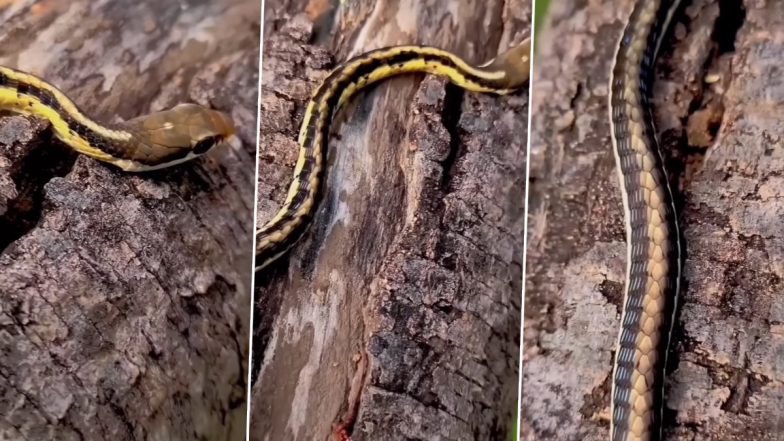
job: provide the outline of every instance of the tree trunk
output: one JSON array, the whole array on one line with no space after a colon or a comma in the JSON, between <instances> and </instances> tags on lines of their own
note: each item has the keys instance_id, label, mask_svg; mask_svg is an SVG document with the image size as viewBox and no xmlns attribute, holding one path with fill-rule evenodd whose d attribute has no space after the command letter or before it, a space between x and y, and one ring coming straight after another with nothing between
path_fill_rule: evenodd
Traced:
<instances>
[{"instance_id":1,"label":"tree trunk","mask_svg":"<svg viewBox=\"0 0 784 441\"><path fill-rule=\"evenodd\" d=\"M516 408L522 269L527 92L503 98L466 93L440 79L409 76L390 80L359 96L343 114L346 122L333 128L326 195L309 233L281 263L257 275L253 375L251 439L327 440L339 428L356 440L432 440L505 439L513 425ZM307 5L268 0L265 14L258 220L262 223L272 217L284 198L297 154L296 136L309 93L334 65L330 52L337 61L377 47L408 43L436 45L479 63L529 35L530 7L528 1L440 2L354 1L334 10L325 10L326 2L312 1Z\"/></svg>"},{"instance_id":2,"label":"tree trunk","mask_svg":"<svg viewBox=\"0 0 784 441\"><path fill-rule=\"evenodd\" d=\"M36 119L17 116L0 119L0 220L2 224L0 269L0 440L244 440L249 319L260 7L259 0L163 1L58 0L5 2L0 11L0 64L28 71L56 84L88 114L109 124L191 100L232 114L243 143L242 149L220 148L204 158L158 172L133 175L74 153L53 139L47 125Z\"/></svg>"},{"instance_id":3,"label":"tree trunk","mask_svg":"<svg viewBox=\"0 0 784 441\"><path fill-rule=\"evenodd\" d=\"M685 274L668 364L664 423L666 440L780 440L784 425L780 416L784 403L784 298L780 295L784 278L784 203L782 197L784 85L779 71L784 54L784 4L776 1L736 1L694 0L675 17L674 30L663 44L652 96L658 129L678 193L677 202L686 251ZM531 164L531 201L524 336L522 423L523 440L605 440L609 429L611 374L622 300L626 251L621 202L610 138L607 110L608 76L616 44L633 2L619 0L600 3L554 2L549 21L538 40L534 86ZM707 83L707 74L718 74L719 81Z\"/></svg>"}]
</instances>

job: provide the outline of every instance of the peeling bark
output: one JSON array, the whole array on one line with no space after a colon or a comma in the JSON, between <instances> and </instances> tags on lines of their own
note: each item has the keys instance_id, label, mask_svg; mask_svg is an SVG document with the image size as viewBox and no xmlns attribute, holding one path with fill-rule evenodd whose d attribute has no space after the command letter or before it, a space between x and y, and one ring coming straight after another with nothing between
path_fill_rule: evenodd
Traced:
<instances>
[{"instance_id":1,"label":"peeling bark","mask_svg":"<svg viewBox=\"0 0 784 441\"><path fill-rule=\"evenodd\" d=\"M654 105L658 128L675 186L686 250L685 275L668 363L664 429L666 440L779 440L784 428L780 415L784 404L784 301L781 297L784 255L780 172L784 167L784 125L780 117L784 100L779 68L784 57L784 5L774 1L731 1L693 0L678 14L672 34L663 44L654 87ZM619 326L626 252L621 203L610 139L607 111L608 76L616 43L633 2L622 0L599 3L560 2L554 5L549 22L538 39L532 109L531 203L524 332L522 439L602 440L607 438L613 351ZM719 81L708 83L705 78L716 74Z\"/></svg>"},{"instance_id":2,"label":"peeling bark","mask_svg":"<svg viewBox=\"0 0 784 441\"><path fill-rule=\"evenodd\" d=\"M326 195L311 230L288 258L257 276L254 340L254 383L252 394L251 439L325 440L341 429L355 440L426 440L505 439L514 421L518 363L527 109L527 92L503 98L466 93L438 79L411 76L391 80L360 95L343 115L345 122L333 127ZM477 62L494 56L498 49L529 36L530 6L527 2L444 3L356 1L334 11L315 0L303 6L268 0L267 9L264 47L258 219L262 223L273 216L284 197L297 154L296 136L309 93L336 60L374 48L393 44L416 43L441 46ZM296 13L304 9L318 18Z\"/></svg>"},{"instance_id":3,"label":"peeling bark","mask_svg":"<svg viewBox=\"0 0 784 441\"><path fill-rule=\"evenodd\" d=\"M193 162L157 172L132 175L74 153L54 140L46 122L18 116L0 118L0 243L0 438L11 440L244 440L250 298L250 283L260 7L258 0L185 1L27 0L0 7L0 63L33 73L60 87L88 114L104 122L130 118L191 100L232 114L243 142L242 149L223 148Z\"/></svg>"}]
</instances>

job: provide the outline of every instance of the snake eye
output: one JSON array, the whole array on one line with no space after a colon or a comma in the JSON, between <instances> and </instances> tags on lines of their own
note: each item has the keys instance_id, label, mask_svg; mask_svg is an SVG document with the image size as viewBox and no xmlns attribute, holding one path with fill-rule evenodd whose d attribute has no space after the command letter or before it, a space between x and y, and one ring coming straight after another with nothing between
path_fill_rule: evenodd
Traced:
<instances>
[{"instance_id":1,"label":"snake eye","mask_svg":"<svg viewBox=\"0 0 784 441\"><path fill-rule=\"evenodd\" d=\"M203 139L197 142L194 146L192 150L194 154L200 155L205 153L218 143L220 141L220 137L212 136Z\"/></svg>"}]
</instances>

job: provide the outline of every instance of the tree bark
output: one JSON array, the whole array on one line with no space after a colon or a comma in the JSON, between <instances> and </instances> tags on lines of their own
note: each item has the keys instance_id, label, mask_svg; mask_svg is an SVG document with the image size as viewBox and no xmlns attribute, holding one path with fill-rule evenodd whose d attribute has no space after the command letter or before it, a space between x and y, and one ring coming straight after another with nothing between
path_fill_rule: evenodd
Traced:
<instances>
[{"instance_id":1,"label":"tree bark","mask_svg":"<svg viewBox=\"0 0 784 441\"><path fill-rule=\"evenodd\" d=\"M223 147L196 161L157 172L133 175L74 153L54 140L45 122L18 116L0 119L0 215L2 247L0 265L0 440L244 440L249 318L260 12L259 0L165 1L54 0L12 2L0 8L0 64L26 70L58 86L88 114L108 123L191 101L219 109L232 115L243 143L242 149Z\"/></svg>"},{"instance_id":2,"label":"tree bark","mask_svg":"<svg viewBox=\"0 0 784 441\"><path fill-rule=\"evenodd\" d=\"M784 273L781 172L784 167L784 128L780 119L784 105L784 88L779 75L784 53L784 4L773 1L735 1L693 0L675 16L674 30L663 44L653 92L656 121L675 186L686 250L685 275L668 363L663 435L668 440L780 440L784 425L780 416L784 403L784 300L781 296ZM531 202L524 332L522 439L605 440L609 429L611 374L623 293L626 248L620 196L610 138L607 110L608 77L616 44L634 2L621 0L600 2L553 2L549 21L538 39L533 88L531 166ZM708 75L718 74L718 82L706 82Z\"/></svg>"},{"instance_id":3,"label":"tree bark","mask_svg":"<svg viewBox=\"0 0 784 441\"><path fill-rule=\"evenodd\" d=\"M518 375L524 205L525 148L527 141L527 92L501 98L466 93L440 79L409 76L388 81L359 96L343 114L345 122L333 128L326 195L310 232L280 264L257 275L253 384L250 439L327 440L336 428L344 429L355 440L438 440L505 439L514 422ZM376 47L408 43L436 45L479 63L529 35L530 9L528 2L440 2L355 1L333 10L315 0L307 4L267 1L264 40L258 222L263 223L274 215L285 195L298 150L296 136L309 93L335 64L330 54L338 61Z\"/></svg>"}]
</instances>

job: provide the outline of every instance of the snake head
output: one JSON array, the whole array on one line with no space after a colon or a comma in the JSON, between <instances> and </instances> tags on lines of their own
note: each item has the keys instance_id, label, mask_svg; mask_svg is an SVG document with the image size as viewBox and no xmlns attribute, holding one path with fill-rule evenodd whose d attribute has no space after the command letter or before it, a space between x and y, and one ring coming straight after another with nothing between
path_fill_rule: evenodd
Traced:
<instances>
[{"instance_id":1,"label":"snake head","mask_svg":"<svg viewBox=\"0 0 784 441\"><path fill-rule=\"evenodd\" d=\"M492 71L498 70L505 72L503 83L505 89L500 93L508 93L520 88L528 81L530 75L531 53L531 39L527 38L519 44L512 47L499 55L484 66L487 70Z\"/></svg>"},{"instance_id":2,"label":"snake head","mask_svg":"<svg viewBox=\"0 0 784 441\"><path fill-rule=\"evenodd\" d=\"M195 104L181 104L171 109L154 113L130 120L123 124L123 128L134 135L133 141L136 145L128 149L129 153L128 157L115 161L115 164L127 171L145 171L163 168L178 164L202 155L235 135L235 126L227 114Z\"/></svg>"}]
</instances>

